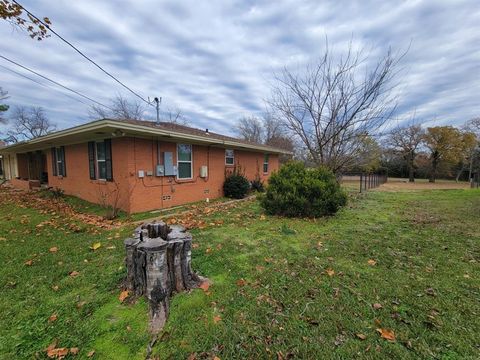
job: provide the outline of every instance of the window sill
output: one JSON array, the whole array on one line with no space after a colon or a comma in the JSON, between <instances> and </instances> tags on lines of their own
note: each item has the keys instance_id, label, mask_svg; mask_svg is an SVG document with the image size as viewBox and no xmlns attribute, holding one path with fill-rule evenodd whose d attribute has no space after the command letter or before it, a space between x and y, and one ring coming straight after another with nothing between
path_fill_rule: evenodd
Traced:
<instances>
[{"instance_id":1,"label":"window sill","mask_svg":"<svg viewBox=\"0 0 480 360\"><path fill-rule=\"evenodd\" d=\"M107 181L105 180L100 179L96 179L94 180L90 180L91 182L92 183L100 185L106 185L107 183Z\"/></svg>"}]
</instances>

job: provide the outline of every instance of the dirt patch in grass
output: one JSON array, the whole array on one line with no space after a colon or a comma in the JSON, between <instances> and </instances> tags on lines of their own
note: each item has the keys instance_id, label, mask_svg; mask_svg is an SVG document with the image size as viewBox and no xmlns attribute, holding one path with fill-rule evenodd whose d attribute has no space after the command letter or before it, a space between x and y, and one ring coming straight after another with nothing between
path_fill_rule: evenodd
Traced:
<instances>
[{"instance_id":1,"label":"dirt patch in grass","mask_svg":"<svg viewBox=\"0 0 480 360\"><path fill-rule=\"evenodd\" d=\"M422 179L417 180L413 183L409 183L407 179L403 179L389 178L387 183L382 185L375 190L380 191L399 191L406 190L404 191L421 190L445 190L462 189L466 189L470 188L470 184L467 182L459 182L443 180L438 180L434 183L429 183L428 180Z\"/></svg>"}]
</instances>

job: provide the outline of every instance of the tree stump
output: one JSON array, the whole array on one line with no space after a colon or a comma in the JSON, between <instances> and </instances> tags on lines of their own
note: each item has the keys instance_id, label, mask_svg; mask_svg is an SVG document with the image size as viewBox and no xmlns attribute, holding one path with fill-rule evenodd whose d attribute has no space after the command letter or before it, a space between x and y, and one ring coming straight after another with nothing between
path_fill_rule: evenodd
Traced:
<instances>
[{"instance_id":1,"label":"tree stump","mask_svg":"<svg viewBox=\"0 0 480 360\"><path fill-rule=\"evenodd\" d=\"M136 229L132 238L125 239L127 278L126 276L127 289L138 296L144 295L149 301L150 332L157 333L163 328L168 317L170 297L176 292L186 291L199 287L201 283L208 280L196 274L191 267L191 248L192 237L183 226L177 225L169 226L162 221L144 224Z\"/></svg>"}]
</instances>

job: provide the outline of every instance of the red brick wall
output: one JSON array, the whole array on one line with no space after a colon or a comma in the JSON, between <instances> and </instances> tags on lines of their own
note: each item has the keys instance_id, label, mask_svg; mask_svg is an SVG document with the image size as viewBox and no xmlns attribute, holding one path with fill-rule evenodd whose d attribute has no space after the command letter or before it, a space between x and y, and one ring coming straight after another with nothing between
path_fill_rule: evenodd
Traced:
<instances>
[{"instance_id":1,"label":"red brick wall","mask_svg":"<svg viewBox=\"0 0 480 360\"><path fill-rule=\"evenodd\" d=\"M193 145L192 149L193 155L193 180L178 180L174 177L164 177L146 176L142 179L137 178L138 170L151 171L155 172L155 167L157 160L157 149L156 140L138 139L132 139L133 154L135 158L130 159L129 172L135 174L131 179L133 188L130 207L131 212L138 212L174 206L197 201L217 198L223 196L223 186L226 170L232 170L233 166L225 166L225 149L200 145ZM269 174L262 174L264 154L255 152L235 150L235 163L240 165L248 179L253 180L257 171L257 162L259 166L259 174L265 181L273 170L278 169L278 156L271 154L269 162ZM175 166L177 156L176 152L177 144L169 142L160 142L161 162L163 164L163 152L172 152ZM200 178L200 168L204 165L208 166L208 178Z\"/></svg>"},{"instance_id":2,"label":"red brick wall","mask_svg":"<svg viewBox=\"0 0 480 360\"><path fill-rule=\"evenodd\" d=\"M88 147L87 143L65 146L66 177L53 176L52 167L52 157L49 151L47 155L48 183L51 187L63 189L66 194L75 196L94 203L111 202L115 197L116 189L115 182L118 186L120 194L119 206L125 211L129 211L129 178L126 170L128 165L123 160L127 155L129 139L125 138L112 139L112 164L115 183L98 180L90 180L89 174Z\"/></svg>"},{"instance_id":3,"label":"red brick wall","mask_svg":"<svg viewBox=\"0 0 480 360\"><path fill-rule=\"evenodd\" d=\"M157 139L143 139L128 137L112 138L112 160L113 176L115 183L89 179L88 147L87 143L65 146L66 172L66 177L52 176L52 160L50 152L47 153L47 166L49 181L49 186L63 189L66 194L73 195L91 202L101 203L105 193L110 195L108 201L113 201L117 183L120 195L119 207L124 210L132 213L169 207L202 200L208 198L213 199L223 195L223 185L226 171L232 170L233 166L225 166L225 149L200 145L193 145L193 180L177 180L174 176L163 177L147 176L148 171L155 173L157 161ZM270 154L268 174L263 174L264 153L258 152L235 150L235 163L240 166L249 180L253 180L258 173L263 180L267 180L272 171L277 170L279 165L278 155ZM163 152L172 152L174 162L176 166L176 143L161 141L159 145L161 154L161 163L163 163ZM208 179L200 178L200 168L204 165L208 166ZM142 170L146 173L143 179L138 178L138 170Z\"/></svg>"}]
</instances>

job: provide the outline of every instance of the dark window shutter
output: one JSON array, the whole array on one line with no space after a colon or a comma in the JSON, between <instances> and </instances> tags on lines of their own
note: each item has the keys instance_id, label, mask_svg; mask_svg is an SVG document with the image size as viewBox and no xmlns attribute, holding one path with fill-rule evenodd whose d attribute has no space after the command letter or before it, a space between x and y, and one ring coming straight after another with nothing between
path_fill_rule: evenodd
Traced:
<instances>
[{"instance_id":1,"label":"dark window shutter","mask_svg":"<svg viewBox=\"0 0 480 360\"><path fill-rule=\"evenodd\" d=\"M88 149L89 165L90 180L95 180L96 178L95 157L95 142L88 142Z\"/></svg>"},{"instance_id":2,"label":"dark window shutter","mask_svg":"<svg viewBox=\"0 0 480 360\"><path fill-rule=\"evenodd\" d=\"M61 175L64 177L66 177L66 168L65 151L65 147L63 146L61 146L60 151L61 160L62 164L62 169L63 173Z\"/></svg>"},{"instance_id":3,"label":"dark window shutter","mask_svg":"<svg viewBox=\"0 0 480 360\"><path fill-rule=\"evenodd\" d=\"M53 176L57 176L57 161L56 154L56 150L53 146L53 148L51 148L52 160L52 164Z\"/></svg>"},{"instance_id":4,"label":"dark window shutter","mask_svg":"<svg viewBox=\"0 0 480 360\"><path fill-rule=\"evenodd\" d=\"M105 139L104 144L105 142L105 154L106 174L106 180L109 181L113 181L112 157L111 143L111 139Z\"/></svg>"}]
</instances>

